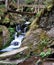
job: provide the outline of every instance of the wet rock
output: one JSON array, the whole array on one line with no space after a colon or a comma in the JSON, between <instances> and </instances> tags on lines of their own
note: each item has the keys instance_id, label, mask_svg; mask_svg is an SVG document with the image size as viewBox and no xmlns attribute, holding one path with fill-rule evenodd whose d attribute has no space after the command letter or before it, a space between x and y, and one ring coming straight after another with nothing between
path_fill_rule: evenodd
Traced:
<instances>
[{"instance_id":1,"label":"wet rock","mask_svg":"<svg viewBox=\"0 0 54 65\"><path fill-rule=\"evenodd\" d=\"M48 36L54 38L54 27L50 29L47 33Z\"/></svg>"}]
</instances>

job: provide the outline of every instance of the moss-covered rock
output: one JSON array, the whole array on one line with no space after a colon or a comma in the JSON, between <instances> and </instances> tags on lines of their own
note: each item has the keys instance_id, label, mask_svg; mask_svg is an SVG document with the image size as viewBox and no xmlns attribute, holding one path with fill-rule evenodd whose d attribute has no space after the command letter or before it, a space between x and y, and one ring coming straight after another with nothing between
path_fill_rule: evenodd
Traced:
<instances>
[{"instance_id":1,"label":"moss-covered rock","mask_svg":"<svg viewBox=\"0 0 54 65\"><path fill-rule=\"evenodd\" d=\"M4 46L9 39L10 35L9 31L8 30L5 26L0 25L0 33L1 31L0 38L0 45L3 46ZM2 48L2 47L1 46L1 48Z\"/></svg>"}]
</instances>

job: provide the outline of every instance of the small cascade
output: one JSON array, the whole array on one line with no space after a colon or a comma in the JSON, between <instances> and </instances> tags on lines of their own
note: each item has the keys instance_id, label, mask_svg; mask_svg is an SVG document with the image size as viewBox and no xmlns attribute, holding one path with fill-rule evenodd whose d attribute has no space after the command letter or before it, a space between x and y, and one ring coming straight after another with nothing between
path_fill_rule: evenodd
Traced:
<instances>
[{"instance_id":1,"label":"small cascade","mask_svg":"<svg viewBox=\"0 0 54 65\"><path fill-rule=\"evenodd\" d=\"M16 31L19 32L21 32L21 27L19 23L16 27Z\"/></svg>"},{"instance_id":2,"label":"small cascade","mask_svg":"<svg viewBox=\"0 0 54 65\"><path fill-rule=\"evenodd\" d=\"M15 32L14 39L17 39L17 32Z\"/></svg>"}]
</instances>

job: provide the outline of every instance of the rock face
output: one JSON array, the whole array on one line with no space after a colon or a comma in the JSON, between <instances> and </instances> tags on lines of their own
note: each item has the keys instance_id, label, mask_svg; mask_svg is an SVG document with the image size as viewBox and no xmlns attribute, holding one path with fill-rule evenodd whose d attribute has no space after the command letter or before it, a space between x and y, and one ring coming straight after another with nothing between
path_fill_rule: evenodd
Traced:
<instances>
[{"instance_id":1,"label":"rock face","mask_svg":"<svg viewBox=\"0 0 54 65\"><path fill-rule=\"evenodd\" d=\"M0 35L0 45L3 46L6 44L10 36L10 34L8 30L5 26L0 25L1 31L2 33ZM1 46L1 48L2 48L2 47Z\"/></svg>"},{"instance_id":2,"label":"rock face","mask_svg":"<svg viewBox=\"0 0 54 65\"><path fill-rule=\"evenodd\" d=\"M41 38L42 38L46 35L46 31L45 31L40 28L33 31L30 31L30 32L26 37L24 41L22 42L22 46L32 46L32 49L29 50L35 50L37 45L38 45L39 42Z\"/></svg>"}]
</instances>

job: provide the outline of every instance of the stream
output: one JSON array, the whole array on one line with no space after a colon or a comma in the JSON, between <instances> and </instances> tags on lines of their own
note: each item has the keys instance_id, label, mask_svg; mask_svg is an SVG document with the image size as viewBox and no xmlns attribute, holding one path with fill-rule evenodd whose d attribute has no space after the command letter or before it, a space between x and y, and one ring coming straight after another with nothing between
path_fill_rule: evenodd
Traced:
<instances>
[{"instance_id":1,"label":"stream","mask_svg":"<svg viewBox=\"0 0 54 65\"><path fill-rule=\"evenodd\" d=\"M17 49L21 46L22 42L25 37L25 35L27 31L27 28L29 25L31 23L26 21L21 27L20 24L16 25L16 31L14 35L14 39L10 44L10 46L9 46L4 49L0 50L0 52L6 52L11 51ZM19 33L22 33L20 34L19 35L18 37L17 34ZM23 28L23 29L22 30L22 28Z\"/></svg>"}]
</instances>

